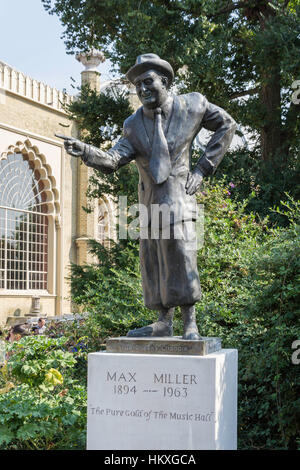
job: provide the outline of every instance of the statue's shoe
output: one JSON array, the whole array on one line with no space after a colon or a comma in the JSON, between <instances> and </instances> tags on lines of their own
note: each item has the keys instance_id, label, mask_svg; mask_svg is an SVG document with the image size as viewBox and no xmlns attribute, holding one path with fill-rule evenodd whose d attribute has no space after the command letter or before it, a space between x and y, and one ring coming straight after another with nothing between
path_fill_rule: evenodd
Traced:
<instances>
[{"instance_id":1,"label":"statue's shoe","mask_svg":"<svg viewBox=\"0 0 300 470\"><path fill-rule=\"evenodd\" d=\"M162 337L166 336L168 337L173 336L173 329L172 324L167 324L162 321L158 321L150 325L143 327L137 329L131 330L127 333L127 337Z\"/></svg>"},{"instance_id":2,"label":"statue's shoe","mask_svg":"<svg viewBox=\"0 0 300 470\"><path fill-rule=\"evenodd\" d=\"M189 332L191 333L186 333L181 337L185 340L200 340L201 338L201 336L196 332Z\"/></svg>"},{"instance_id":3,"label":"statue's shoe","mask_svg":"<svg viewBox=\"0 0 300 470\"><path fill-rule=\"evenodd\" d=\"M200 335L199 336L198 328L194 322L192 322L192 324L185 326L184 331L184 335L183 333L182 339L187 340L198 340L202 339Z\"/></svg>"}]
</instances>

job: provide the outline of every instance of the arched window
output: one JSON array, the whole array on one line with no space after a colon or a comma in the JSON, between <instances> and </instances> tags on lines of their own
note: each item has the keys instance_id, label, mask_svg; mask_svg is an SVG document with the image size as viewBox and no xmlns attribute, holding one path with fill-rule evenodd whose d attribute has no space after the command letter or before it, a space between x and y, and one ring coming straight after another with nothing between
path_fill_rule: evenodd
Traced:
<instances>
[{"instance_id":1,"label":"arched window","mask_svg":"<svg viewBox=\"0 0 300 470\"><path fill-rule=\"evenodd\" d=\"M46 196L40 173L23 153L13 153L0 160L0 288L11 290L47 290L48 257L48 222Z\"/></svg>"}]
</instances>

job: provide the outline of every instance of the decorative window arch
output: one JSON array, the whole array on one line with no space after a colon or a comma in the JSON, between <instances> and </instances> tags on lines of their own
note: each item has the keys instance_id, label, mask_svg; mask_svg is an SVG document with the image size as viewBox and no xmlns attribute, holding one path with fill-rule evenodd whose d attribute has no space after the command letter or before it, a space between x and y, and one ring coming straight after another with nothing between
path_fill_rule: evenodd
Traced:
<instances>
[{"instance_id":1,"label":"decorative window arch","mask_svg":"<svg viewBox=\"0 0 300 470\"><path fill-rule=\"evenodd\" d=\"M2 154L0 160L0 288L7 290L44 291L48 289L49 257L49 235L53 236L53 216L59 208L58 197L58 192L55 186L55 179L51 176L50 168L45 162L45 158L31 143L28 139L24 143L18 142L16 146L11 146L8 151Z\"/></svg>"}]
</instances>

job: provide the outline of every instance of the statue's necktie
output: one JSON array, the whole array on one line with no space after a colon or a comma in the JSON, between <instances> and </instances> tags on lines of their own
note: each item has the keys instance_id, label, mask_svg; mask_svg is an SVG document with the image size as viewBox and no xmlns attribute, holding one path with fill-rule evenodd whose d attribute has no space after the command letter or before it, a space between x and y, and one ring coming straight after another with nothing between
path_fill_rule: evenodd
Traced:
<instances>
[{"instance_id":1,"label":"statue's necktie","mask_svg":"<svg viewBox=\"0 0 300 470\"><path fill-rule=\"evenodd\" d=\"M168 147L167 141L163 131L162 124L161 109L157 107L154 111L155 118L154 129L154 135L153 139L151 157L149 167L156 184L160 184L164 182L169 176L171 171L171 162Z\"/></svg>"}]
</instances>

